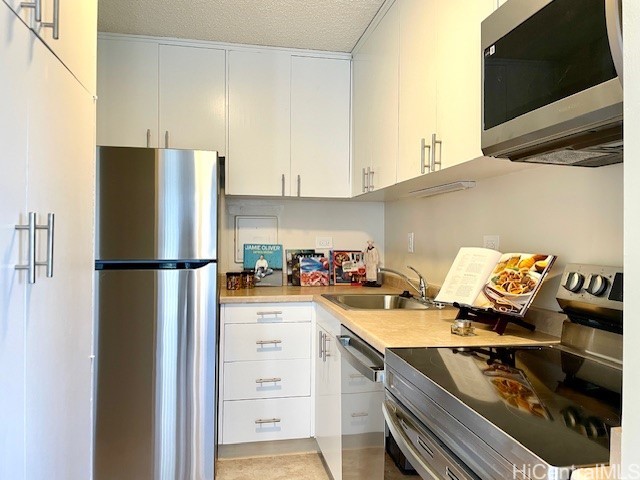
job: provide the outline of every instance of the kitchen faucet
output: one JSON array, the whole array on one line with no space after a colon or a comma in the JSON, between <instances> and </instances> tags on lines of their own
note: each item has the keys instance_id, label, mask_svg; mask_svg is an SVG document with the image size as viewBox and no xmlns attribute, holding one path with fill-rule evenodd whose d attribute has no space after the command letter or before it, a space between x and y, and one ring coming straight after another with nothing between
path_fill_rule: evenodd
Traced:
<instances>
[{"instance_id":1,"label":"kitchen faucet","mask_svg":"<svg viewBox=\"0 0 640 480\"><path fill-rule=\"evenodd\" d=\"M406 266L413 271L418 275L419 281L419 285L416 287L410 279L404 274L398 271L388 268L382 267L378 267L378 273L383 272L395 274L401 278L410 286L420 295L420 301L427 304L433 304L433 301L427 297L427 289L428 285L425 279L415 268L411 266Z\"/></svg>"}]
</instances>

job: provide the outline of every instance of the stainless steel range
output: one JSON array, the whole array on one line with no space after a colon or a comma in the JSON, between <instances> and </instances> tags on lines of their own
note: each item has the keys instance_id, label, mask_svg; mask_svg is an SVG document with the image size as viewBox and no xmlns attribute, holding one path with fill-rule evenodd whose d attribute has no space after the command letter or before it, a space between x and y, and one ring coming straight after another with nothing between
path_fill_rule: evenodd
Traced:
<instances>
[{"instance_id":1,"label":"stainless steel range","mask_svg":"<svg viewBox=\"0 0 640 480\"><path fill-rule=\"evenodd\" d=\"M425 479L568 479L575 468L609 463L610 429L620 425L622 377L622 268L585 265L567 265L557 297L568 318L563 327L561 344L552 346L457 348L391 348L385 352L385 398L384 413L390 433L415 469Z\"/></svg>"}]
</instances>

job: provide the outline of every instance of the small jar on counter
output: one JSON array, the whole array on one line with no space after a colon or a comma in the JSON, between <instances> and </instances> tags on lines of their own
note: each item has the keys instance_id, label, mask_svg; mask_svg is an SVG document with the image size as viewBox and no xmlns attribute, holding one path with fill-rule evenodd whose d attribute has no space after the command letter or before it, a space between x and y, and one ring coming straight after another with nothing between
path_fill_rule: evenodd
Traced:
<instances>
[{"instance_id":1,"label":"small jar on counter","mask_svg":"<svg viewBox=\"0 0 640 480\"><path fill-rule=\"evenodd\" d=\"M226 286L227 290L239 290L242 286L242 282L243 276L241 272L226 272Z\"/></svg>"},{"instance_id":2,"label":"small jar on counter","mask_svg":"<svg viewBox=\"0 0 640 480\"><path fill-rule=\"evenodd\" d=\"M254 271L252 270L245 270L241 273L242 277L242 287L245 288L254 288L255 286L255 280Z\"/></svg>"}]
</instances>

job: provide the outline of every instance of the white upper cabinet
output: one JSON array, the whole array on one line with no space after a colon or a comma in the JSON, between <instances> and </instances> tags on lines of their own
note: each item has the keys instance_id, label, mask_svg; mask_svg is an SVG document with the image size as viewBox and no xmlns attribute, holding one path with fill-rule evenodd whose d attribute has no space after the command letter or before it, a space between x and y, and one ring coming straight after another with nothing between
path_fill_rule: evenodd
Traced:
<instances>
[{"instance_id":1,"label":"white upper cabinet","mask_svg":"<svg viewBox=\"0 0 640 480\"><path fill-rule=\"evenodd\" d=\"M399 95L399 144L397 174L399 182L416 177L429 171L431 135L436 131L436 95L437 91L436 44L436 0L404 0L399 4L400 26Z\"/></svg>"},{"instance_id":2,"label":"white upper cabinet","mask_svg":"<svg viewBox=\"0 0 640 480\"><path fill-rule=\"evenodd\" d=\"M258 195L281 196L290 194L290 93L291 89L290 66L290 55L276 52L228 51L228 58L228 121L229 139L227 160L226 193L240 195Z\"/></svg>"},{"instance_id":3,"label":"white upper cabinet","mask_svg":"<svg viewBox=\"0 0 640 480\"><path fill-rule=\"evenodd\" d=\"M13 8L24 21L49 47L90 93L94 94L96 90L96 73L95 68L96 54L97 0L4 0L8 5ZM40 5L40 21L36 20L35 3ZM53 8L57 1L59 6L57 16ZM29 8L24 4L33 4L34 8ZM58 39L54 38L54 24L56 35Z\"/></svg>"},{"instance_id":4,"label":"white upper cabinet","mask_svg":"<svg viewBox=\"0 0 640 480\"><path fill-rule=\"evenodd\" d=\"M321 197L350 197L349 178L349 124L350 68L349 59L339 59L296 56L289 53L272 51L228 51L228 143L226 193L236 195Z\"/></svg>"},{"instance_id":5,"label":"white upper cabinet","mask_svg":"<svg viewBox=\"0 0 640 480\"><path fill-rule=\"evenodd\" d=\"M215 150L224 155L226 150L225 133L225 50L160 44L156 42L125 38L100 38L98 44L98 90L97 145Z\"/></svg>"},{"instance_id":6,"label":"white upper cabinet","mask_svg":"<svg viewBox=\"0 0 640 480\"><path fill-rule=\"evenodd\" d=\"M292 196L313 197L350 197L350 166L349 161L350 143L350 60L291 56L291 177L290 191Z\"/></svg>"},{"instance_id":7,"label":"white upper cabinet","mask_svg":"<svg viewBox=\"0 0 640 480\"><path fill-rule=\"evenodd\" d=\"M442 143L436 146L436 154L442 163L441 168L447 168L472 159L482 155L480 139L481 127L481 65L480 28L482 20L492 13L495 7L495 0L478 0L471 2L464 0L449 0L445 2L438 2L437 31L438 40L437 77L437 137ZM460 11L464 11L465 15L460 15Z\"/></svg>"},{"instance_id":8,"label":"white upper cabinet","mask_svg":"<svg viewBox=\"0 0 640 480\"><path fill-rule=\"evenodd\" d=\"M97 144L104 146L159 147L158 128L158 44L151 42L111 39L101 39L98 43L98 91L97 114Z\"/></svg>"},{"instance_id":9,"label":"white upper cabinet","mask_svg":"<svg viewBox=\"0 0 640 480\"><path fill-rule=\"evenodd\" d=\"M169 45L159 45L159 127L160 145L169 148L208 150L215 150L225 155L225 50Z\"/></svg>"},{"instance_id":10,"label":"white upper cabinet","mask_svg":"<svg viewBox=\"0 0 640 480\"><path fill-rule=\"evenodd\" d=\"M398 72L399 50L399 9L397 1L387 12L364 43L354 55L354 98L353 102L354 116L354 163L352 185L353 195L382 188L396 183L396 166L398 155Z\"/></svg>"}]
</instances>

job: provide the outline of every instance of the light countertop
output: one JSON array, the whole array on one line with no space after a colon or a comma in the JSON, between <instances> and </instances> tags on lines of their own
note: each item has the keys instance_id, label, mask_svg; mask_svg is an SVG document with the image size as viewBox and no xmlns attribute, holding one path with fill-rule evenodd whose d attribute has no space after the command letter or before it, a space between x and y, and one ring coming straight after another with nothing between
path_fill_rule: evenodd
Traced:
<instances>
[{"instance_id":1,"label":"light countertop","mask_svg":"<svg viewBox=\"0 0 640 480\"><path fill-rule=\"evenodd\" d=\"M327 293L352 293L357 294L400 293L397 288L389 287L373 288L346 286L324 287L294 287L288 286L233 290L220 289L220 304L249 303L313 302L333 314L344 325L381 352L390 347L474 346L489 345L521 345L558 343L560 338L539 332L531 332L520 326L509 324L504 335L498 335L485 325L474 322L476 329L476 336L460 336L451 334L450 327L457 313L457 309L450 307L443 309L431 308L427 310L346 310L321 296Z\"/></svg>"}]
</instances>

